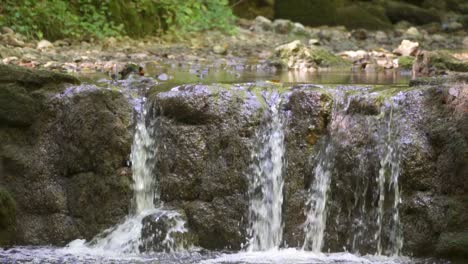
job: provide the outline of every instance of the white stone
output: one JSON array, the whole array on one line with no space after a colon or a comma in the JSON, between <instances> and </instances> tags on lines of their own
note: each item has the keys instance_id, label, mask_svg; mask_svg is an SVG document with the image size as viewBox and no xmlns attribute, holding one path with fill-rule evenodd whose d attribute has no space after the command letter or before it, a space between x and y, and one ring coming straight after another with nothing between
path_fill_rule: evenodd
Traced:
<instances>
[{"instance_id":1,"label":"white stone","mask_svg":"<svg viewBox=\"0 0 468 264\"><path fill-rule=\"evenodd\" d=\"M52 43L48 41L43 39L44 40L39 41L37 45L37 49L42 50L46 49L50 49L54 47Z\"/></svg>"},{"instance_id":2,"label":"white stone","mask_svg":"<svg viewBox=\"0 0 468 264\"><path fill-rule=\"evenodd\" d=\"M393 51L395 54L403 56L415 56L417 52L419 47L419 43L408 40L403 40L398 48Z\"/></svg>"}]
</instances>

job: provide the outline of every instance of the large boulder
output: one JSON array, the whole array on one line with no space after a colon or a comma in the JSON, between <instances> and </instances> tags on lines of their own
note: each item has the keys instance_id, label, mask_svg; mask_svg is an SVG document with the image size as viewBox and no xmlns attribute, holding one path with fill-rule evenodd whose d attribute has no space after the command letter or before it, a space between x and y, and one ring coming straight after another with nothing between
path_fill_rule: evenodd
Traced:
<instances>
[{"instance_id":1,"label":"large boulder","mask_svg":"<svg viewBox=\"0 0 468 264\"><path fill-rule=\"evenodd\" d=\"M131 142L132 108L122 93L113 90L84 85L76 86L80 81L71 76L45 71L37 71L11 66L0 65L0 134L2 141L0 148L0 186L9 192L16 205L16 228L12 238L3 244L40 245L47 244L62 245L76 238L91 238L104 229L114 224L127 214L131 195L131 173L126 166Z\"/></svg>"}]
</instances>

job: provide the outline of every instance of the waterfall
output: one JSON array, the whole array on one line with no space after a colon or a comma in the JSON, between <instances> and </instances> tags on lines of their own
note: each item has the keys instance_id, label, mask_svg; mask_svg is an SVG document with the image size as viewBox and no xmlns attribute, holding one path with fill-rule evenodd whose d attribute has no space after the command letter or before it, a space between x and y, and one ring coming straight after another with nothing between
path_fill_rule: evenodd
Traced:
<instances>
[{"instance_id":1,"label":"waterfall","mask_svg":"<svg viewBox=\"0 0 468 264\"><path fill-rule=\"evenodd\" d=\"M369 126L377 129L375 150L379 152L379 171L375 178L376 188L371 190L377 194L375 202L376 206L370 211L366 211L367 178L355 177L356 185L362 187L354 190L354 206L357 211L351 223L352 232L348 238L348 243L351 249L355 252L357 243L364 244L359 239L370 239L364 235L371 229L374 240L375 252L378 256L382 254L399 255L403 244L399 210L401 200L398 182L400 171L400 158L397 138L398 130L394 123L395 105L387 103L381 107L379 116L353 117L354 113L348 111L351 100L357 100L366 95L361 94L354 98L345 96L341 93L335 91L334 96L335 102L332 112L332 116L329 128L329 135L316 147L320 150L312 157L311 162L315 165L312 172L313 180L308 190L308 197L305 208L306 219L303 228L305 237L302 249L318 253L322 250L324 242L324 234L327 224L327 204L329 197L328 193L333 175L333 171L336 164L336 149L339 144L348 144L347 138L348 128L353 125L350 121L354 118L366 118ZM386 208L386 200L393 201L392 208ZM364 163L370 161L363 159ZM339 215L344 214L338 210ZM362 164L356 164L359 168ZM350 210L348 217L352 215ZM391 214L391 218L385 216ZM362 171L365 176L366 171ZM370 222L375 219L375 223Z\"/></svg>"},{"instance_id":2,"label":"waterfall","mask_svg":"<svg viewBox=\"0 0 468 264\"><path fill-rule=\"evenodd\" d=\"M156 135L151 135L154 130L148 129L146 122L147 108L142 108L144 109L137 121L135 133L130 156L132 165L132 171L134 195L134 200L133 209L136 214L141 214L148 210L155 209L155 205L159 205L160 201L156 184L154 180L153 173L155 165L155 157L157 151L155 141ZM154 124L151 122L149 127L153 128Z\"/></svg>"},{"instance_id":3,"label":"waterfall","mask_svg":"<svg viewBox=\"0 0 468 264\"><path fill-rule=\"evenodd\" d=\"M137 122L130 156L131 160L134 196L131 211L123 222L104 231L88 242L81 240L76 240L69 243L68 250L90 250L96 253L137 254L142 250L151 251L143 247L148 244L152 244L155 235L152 235L147 238L142 238L142 231L146 226L143 224L145 217L153 216L155 220L163 219L172 224L165 231L166 234L162 234L161 230L152 230L155 234L164 236L162 240L156 248L162 248L166 251L177 251L182 250L181 245L177 243L173 236L177 236L188 231L185 227L185 221L177 211L163 209L163 204L160 200L158 185L154 175L157 152L156 137L157 139L156 129L154 120L148 120L147 107L142 106ZM152 225L149 221L146 225Z\"/></svg>"},{"instance_id":4,"label":"waterfall","mask_svg":"<svg viewBox=\"0 0 468 264\"><path fill-rule=\"evenodd\" d=\"M349 102L344 100L344 96L340 93L335 93L335 99L336 101L333 106L332 115L329 134L319 152L312 161L315 163L313 174L313 181L311 186L309 186L308 192L309 196L306 202L306 220L303 226L305 237L302 249L311 251L317 253L322 250L327 218L327 212L326 208L331 179L334 166L335 158L334 142L338 136L338 131L340 128L340 122L343 121Z\"/></svg>"},{"instance_id":5,"label":"waterfall","mask_svg":"<svg viewBox=\"0 0 468 264\"><path fill-rule=\"evenodd\" d=\"M266 99L269 109L269 118L267 123L257 132L258 145L256 150L252 155L255 162L252 168L253 172L250 176L249 195L249 213L250 227L249 232L250 238L247 251L260 251L279 248L282 240L283 225L282 220L283 188L284 182L283 176L284 148L284 134L283 121L280 115L279 106L281 101L278 94L272 94L270 102Z\"/></svg>"},{"instance_id":6,"label":"waterfall","mask_svg":"<svg viewBox=\"0 0 468 264\"><path fill-rule=\"evenodd\" d=\"M383 253L382 238L382 234L384 215L384 203L386 198L386 192L390 193L393 189L393 202L390 237L388 254L399 256L403 243L399 212L399 204L401 203L401 199L398 181L400 173L400 158L397 141L395 138L397 131L393 124L394 108L393 103L390 107L390 111L386 125L386 136L383 143L383 151L380 160L380 166L378 178L377 177L379 195L377 217L377 231L375 235L375 238L377 242L377 254L380 255ZM386 115L383 111L380 115ZM386 185L388 185L388 190L386 190Z\"/></svg>"},{"instance_id":7,"label":"waterfall","mask_svg":"<svg viewBox=\"0 0 468 264\"><path fill-rule=\"evenodd\" d=\"M333 163L333 147L331 143L326 143L324 150L318 154L318 162L314 170L314 181L312 185L309 189L309 197L306 203L307 212L306 215L306 221L304 225L305 240L302 249L305 250L310 250L317 253L320 252L323 246L323 240L326 223L326 212L327 194L329 189Z\"/></svg>"}]
</instances>

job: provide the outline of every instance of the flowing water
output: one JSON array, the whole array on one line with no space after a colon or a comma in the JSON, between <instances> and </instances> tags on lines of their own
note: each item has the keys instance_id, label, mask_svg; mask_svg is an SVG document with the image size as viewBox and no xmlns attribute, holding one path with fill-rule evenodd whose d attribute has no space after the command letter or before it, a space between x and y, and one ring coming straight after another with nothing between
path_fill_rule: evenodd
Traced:
<instances>
[{"instance_id":1,"label":"flowing water","mask_svg":"<svg viewBox=\"0 0 468 264\"><path fill-rule=\"evenodd\" d=\"M378 214L377 219L378 230L375 236L377 243L377 254L381 255L383 253L382 240L382 232L384 216L384 205L385 199L388 199L389 194L392 194L393 203L392 218L392 225L389 244L390 245L386 253L387 254L399 256L400 254L403 243L399 212L399 205L401 202L400 191L398 183L398 180L400 172L400 160L397 141L395 137L398 132L394 119L394 105L391 104L388 116L386 119L386 133L383 144L383 151L381 155L379 174L377 179L379 188ZM381 116L385 116L385 112L381 112Z\"/></svg>"},{"instance_id":2,"label":"flowing water","mask_svg":"<svg viewBox=\"0 0 468 264\"><path fill-rule=\"evenodd\" d=\"M258 146L252 156L253 161L249 190L249 236L246 250L237 253L215 252L188 247L177 242L174 236L188 231L183 218L179 212L166 209L160 200L157 175L154 175L157 153L157 125L155 120L147 114L144 106L140 108L142 112L137 122L131 156L134 185L134 198L132 202L132 210L123 222L105 231L89 242L82 240L75 240L64 248L42 247L19 247L8 249L0 249L0 263L7 263L208 263L378 263L382 264L425 263L446 263L429 260L417 260L399 256L403 245L399 212L400 199L400 191L398 183L400 171L398 146L395 141L398 132L394 120L396 114L383 106L381 116L381 121L385 128L382 138L380 156L380 169L376 178L378 195L375 240L377 250L375 254L362 256L346 252L338 253L321 253L327 226L327 205L330 198L328 194L332 180L336 152L334 140L338 140L339 125L350 103L339 96L333 112L330 131L320 151L314 159L313 180L306 205L306 221L304 225L305 240L302 249L282 248L283 223L282 218L284 172L286 168L285 153L285 123L281 108L281 95L275 92L264 95L268 110L265 115L265 121L257 133ZM150 216L157 220L163 218L170 219L174 223L157 243L164 248L158 252L151 250L154 245L154 237L143 237L142 232L145 228L143 222ZM389 199L392 201L392 218L389 247L385 249L382 240L385 222L385 201ZM360 211L362 225L370 225L364 217L366 213L365 203ZM356 192L355 196L360 198L361 193ZM355 235L354 240L359 240L359 236ZM392 256L379 256L384 253Z\"/></svg>"},{"instance_id":3,"label":"flowing water","mask_svg":"<svg viewBox=\"0 0 468 264\"><path fill-rule=\"evenodd\" d=\"M336 140L338 130L340 126L338 123L342 121L344 112L346 111L347 103L344 102L342 93L335 93L335 101L333 108L329 134L315 160L313 175L313 182L309 189L309 196L306 202L306 220L304 224L304 229L305 237L302 249L311 251L317 253L321 252L324 244L324 235L327 219L327 205L329 188L334 166L335 151L334 146L334 140Z\"/></svg>"},{"instance_id":4,"label":"flowing water","mask_svg":"<svg viewBox=\"0 0 468 264\"><path fill-rule=\"evenodd\" d=\"M250 209L249 213L250 227L249 232L250 236L247 251L260 251L274 249L278 249L281 243L282 239L283 226L282 221L283 188L284 182L283 175L284 151L284 134L283 123L279 109L281 100L279 94L275 93L270 97L265 99L269 106L268 117L268 121L258 133L257 137L259 146L253 154L253 160L255 160L253 167L253 172L250 178L249 195Z\"/></svg>"},{"instance_id":5,"label":"flowing water","mask_svg":"<svg viewBox=\"0 0 468 264\"><path fill-rule=\"evenodd\" d=\"M130 156L132 167L133 185L134 197L132 205L132 210L123 222L105 231L97 236L92 240L88 242L80 239L70 242L64 250L70 254L79 253L85 253L111 255L116 254L137 254L141 251L152 251L144 246L151 244L152 236L146 237L142 237L142 232L145 227L144 222L145 217L155 216L156 221L164 217L173 222L160 242L165 250L169 252L179 250L180 246L175 240L173 235L187 232L185 226L185 222L178 212L164 209L163 204L160 200L158 184L154 174L154 169L156 162L157 147L155 143L157 138L154 120L150 119L147 113L147 108L142 105L140 114L136 124L135 133ZM161 230L154 230L155 233L161 233Z\"/></svg>"}]
</instances>

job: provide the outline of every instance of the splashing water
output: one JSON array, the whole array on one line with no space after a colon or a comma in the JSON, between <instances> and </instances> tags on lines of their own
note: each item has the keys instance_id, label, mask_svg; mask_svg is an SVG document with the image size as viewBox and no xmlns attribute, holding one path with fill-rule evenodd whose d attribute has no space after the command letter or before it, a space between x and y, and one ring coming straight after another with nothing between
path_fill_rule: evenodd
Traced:
<instances>
[{"instance_id":1,"label":"splashing water","mask_svg":"<svg viewBox=\"0 0 468 264\"><path fill-rule=\"evenodd\" d=\"M283 225L282 220L283 188L284 182L283 176L284 136L283 121L280 116L279 107L281 101L278 94L273 94L269 106L270 119L263 129L258 132L259 146L257 151L253 154L253 158L256 162L253 166L253 172L250 178L249 199L250 238L247 251L259 251L279 248L282 240Z\"/></svg>"}]
</instances>

